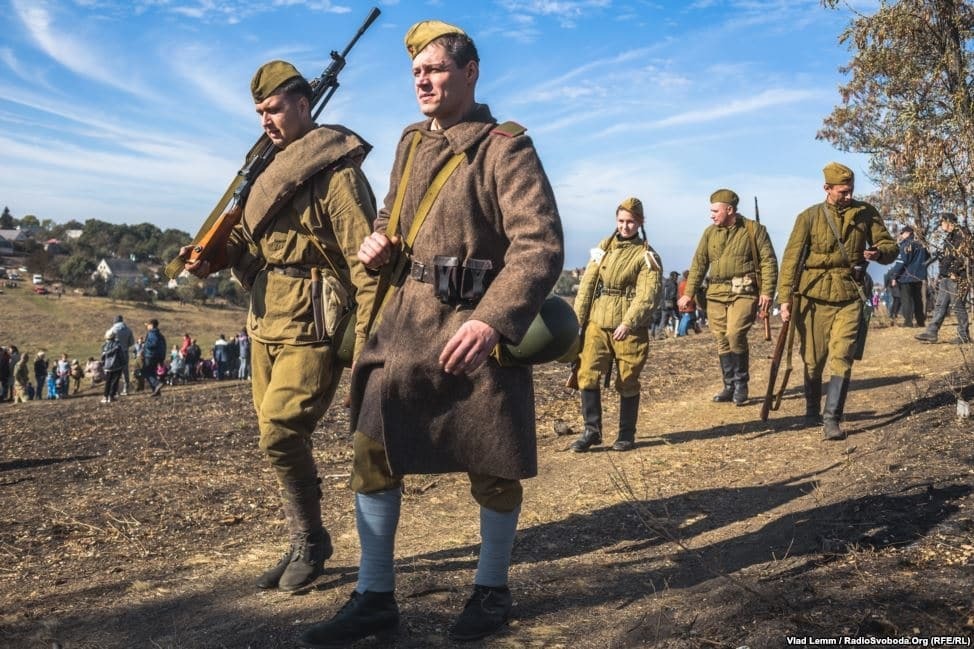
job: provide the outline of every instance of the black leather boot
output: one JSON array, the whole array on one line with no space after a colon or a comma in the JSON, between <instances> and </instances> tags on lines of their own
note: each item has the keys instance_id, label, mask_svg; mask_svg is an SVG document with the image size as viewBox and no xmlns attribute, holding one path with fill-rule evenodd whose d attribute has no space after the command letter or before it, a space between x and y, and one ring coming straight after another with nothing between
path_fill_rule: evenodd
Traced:
<instances>
[{"instance_id":1,"label":"black leather boot","mask_svg":"<svg viewBox=\"0 0 974 649\"><path fill-rule=\"evenodd\" d=\"M821 407L822 387L822 381L820 377L816 378L811 378L806 375L804 378L804 392L806 407L804 416L806 425L811 426L820 425L822 422Z\"/></svg>"},{"instance_id":2,"label":"black leather boot","mask_svg":"<svg viewBox=\"0 0 974 649\"><path fill-rule=\"evenodd\" d=\"M598 389L592 390L581 390L581 406L585 429L578 439L570 445L573 452L584 452L592 446L602 444L602 414L601 395Z\"/></svg>"},{"instance_id":3,"label":"black leather boot","mask_svg":"<svg viewBox=\"0 0 974 649\"><path fill-rule=\"evenodd\" d=\"M842 417L850 381L850 378L832 376L827 387L825 405L823 415L823 439L827 440L836 441L845 439L846 435L839 427L839 423Z\"/></svg>"},{"instance_id":4,"label":"black leather boot","mask_svg":"<svg viewBox=\"0 0 974 649\"><path fill-rule=\"evenodd\" d=\"M746 349L743 353L734 353L735 372L734 377L733 403L737 406L742 406L746 404L748 400L749 362L749 353Z\"/></svg>"},{"instance_id":5,"label":"black leather boot","mask_svg":"<svg viewBox=\"0 0 974 649\"><path fill-rule=\"evenodd\" d=\"M734 382L736 366L735 362L736 358L732 353L725 353L718 356L723 378L723 389L712 397L714 402L731 402L734 392Z\"/></svg>"},{"instance_id":6,"label":"black leather boot","mask_svg":"<svg viewBox=\"0 0 974 649\"><path fill-rule=\"evenodd\" d=\"M360 593L353 591L349 600L337 614L327 621L313 626L304 632L300 638L301 646L319 649L323 648L346 647L361 639L373 636L383 642L390 642L397 632L399 621L399 610L393 592L368 592Z\"/></svg>"},{"instance_id":7,"label":"black leather boot","mask_svg":"<svg viewBox=\"0 0 974 649\"><path fill-rule=\"evenodd\" d=\"M512 596L510 591L506 586L496 587L490 587L475 585L474 589L463 610L449 630L449 637L456 641L473 641L487 636L498 630L507 622L512 606Z\"/></svg>"},{"instance_id":8,"label":"black leather boot","mask_svg":"<svg viewBox=\"0 0 974 649\"><path fill-rule=\"evenodd\" d=\"M620 399L619 420L619 429L618 436L612 447L613 451L627 451L631 450L635 447L634 440L638 415L638 409L640 398L640 394L630 397L623 397Z\"/></svg>"}]
</instances>

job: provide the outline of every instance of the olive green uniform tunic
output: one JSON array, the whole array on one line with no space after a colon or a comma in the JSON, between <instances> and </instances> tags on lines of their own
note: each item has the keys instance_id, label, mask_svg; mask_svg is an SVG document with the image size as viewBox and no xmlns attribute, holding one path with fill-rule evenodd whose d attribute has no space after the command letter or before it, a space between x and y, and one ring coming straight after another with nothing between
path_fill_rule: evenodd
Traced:
<instances>
[{"instance_id":1,"label":"olive green uniform tunic","mask_svg":"<svg viewBox=\"0 0 974 649\"><path fill-rule=\"evenodd\" d=\"M850 377L853 359L853 350L863 307L859 290L852 276L850 265L864 262L863 251L872 244L879 252L878 263L889 264L897 257L898 249L876 209L870 204L855 200L842 211L827 202L810 207L798 215L782 258L779 299L782 304L792 300L791 312L801 341L801 351L807 378L820 380L828 360L831 376ZM830 214L842 239L847 255L842 254L836 237L828 223L826 214ZM797 268L802 248L807 242L810 248L804 268ZM796 274L800 274L797 295L791 294Z\"/></svg>"},{"instance_id":2,"label":"olive green uniform tunic","mask_svg":"<svg viewBox=\"0 0 974 649\"><path fill-rule=\"evenodd\" d=\"M695 295L705 276L708 280L706 296L709 327L715 336L718 354L734 353L743 354L749 351L747 336L756 316L759 295L774 296L777 279L777 259L766 227L737 214L734 224L722 227L711 225L704 231L692 261L685 290L685 295ZM742 292L734 292L733 278L748 278Z\"/></svg>"},{"instance_id":3,"label":"olive green uniform tunic","mask_svg":"<svg viewBox=\"0 0 974 649\"><path fill-rule=\"evenodd\" d=\"M660 296L662 264L657 253L638 236L626 240L614 235L601 241L583 275L575 301L574 310L583 329L583 345L578 371L578 385L580 390L595 390L599 388L600 377L612 370L612 360L616 359L618 369L615 387L622 397L637 396L640 391L639 376L646 362L649 346L648 327L652 311ZM612 340L613 331L621 324L627 325L631 332L622 340Z\"/></svg>"},{"instance_id":4,"label":"olive green uniform tunic","mask_svg":"<svg viewBox=\"0 0 974 649\"><path fill-rule=\"evenodd\" d=\"M311 450L311 433L329 406L342 372L335 360L335 349L327 338L321 341L315 333L310 272L312 266L337 279L357 301L357 342L364 342L364 325L370 311L376 283L356 257L361 241L370 234L375 214L375 198L359 165L371 147L349 130L336 126L319 126L278 153L266 170L258 177L245 204L243 217L232 233L228 246L228 261L236 276L252 291L247 327L252 343L252 388L260 434L260 448L267 454L281 480L306 480L315 473Z\"/></svg>"}]
</instances>

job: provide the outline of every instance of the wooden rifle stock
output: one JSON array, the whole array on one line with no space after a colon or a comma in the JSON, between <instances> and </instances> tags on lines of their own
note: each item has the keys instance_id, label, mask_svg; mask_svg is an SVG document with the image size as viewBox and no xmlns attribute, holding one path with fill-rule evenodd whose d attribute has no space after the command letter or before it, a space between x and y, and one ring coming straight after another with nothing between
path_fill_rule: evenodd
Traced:
<instances>
[{"instance_id":1,"label":"wooden rifle stock","mask_svg":"<svg viewBox=\"0 0 974 649\"><path fill-rule=\"evenodd\" d=\"M579 390L578 377L579 362L575 360L571 365L570 373L568 379L566 380L565 387L569 389L575 390Z\"/></svg>"},{"instance_id":2,"label":"wooden rifle stock","mask_svg":"<svg viewBox=\"0 0 974 649\"><path fill-rule=\"evenodd\" d=\"M761 421L767 421L771 409L778 409L774 407L775 396L775 389L778 373L782 358L783 353L786 346L790 331L794 324L794 320L795 314L791 314L792 316L788 323L784 323L781 329L775 345L771 361L768 384L760 414ZM783 377L783 383L788 380L791 369L792 368L788 367ZM780 405L780 396L777 403ZM781 391L783 394L783 385Z\"/></svg>"},{"instance_id":3,"label":"wooden rifle stock","mask_svg":"<svg viewBox=\"0 0 974 649\"><path fill-rule=\"evenodd\" d=\"M236 205L222 214L208 231L201 236L185 258L184 263L189 264L201 261L207 261L210 265L210 272L214 272L227 266L227 244L232 230L241 218L242 210L240 205Z\"/></svg>"},{"instance_id":4,"label":"wooden rifle stock","mask_svg":"<svg viewBox=\"0 0 974 649\"><path fill-rule=\"evenodd\" d=\"M799 315L793 307L799 306L799 302L796 298L810 249L810 242L807 238L799 253L796 263L791 288L792 299L788 300L787 304L790 317L788 322L783 324L773 352L769 374L768 385L760 414L761 421L766 421L771 410L777 410L780 405L786 385L791 373L791 361L792 345L796 320ZM786 343L788 347L789 360L782 380L782 384L776 396L775 388L777 377Z\"/></svg>"},{"instance_id":5,"label":"wooden rifle stock","mask_svg":"<svg viewBox=\"0 0 974 649\"><path fill-rule=\"evenodd\" d=\"M769 310L767 309L763 309L759 315L763 318L764 324L764 337L765 341L772 341L772 336Z\"/></svg>"}]
</instances>

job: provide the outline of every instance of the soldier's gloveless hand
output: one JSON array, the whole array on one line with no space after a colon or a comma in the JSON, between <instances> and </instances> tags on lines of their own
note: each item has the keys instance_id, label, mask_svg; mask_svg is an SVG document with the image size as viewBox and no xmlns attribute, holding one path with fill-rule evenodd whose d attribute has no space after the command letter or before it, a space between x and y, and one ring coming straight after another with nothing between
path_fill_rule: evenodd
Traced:
<instances>
[{"instance_id":1,"label":"soldier's gloveless hand","mask_svg":"<svg viewBox=\"0 0 974 649\"><path fill-rule=\"evenodd\" d=\"M368 268L375 270L386 264L391 258L393 244L385 234L378 232L374 232L367 236L363 241L357 254L358 259Z\"/></svg>"},{"instance_id":2,"label":"soldier's gloveless hand","mask_svg":"<svg viewBox=\"0 0 974 649\"><path fill-rule=\"evenodd\" d=\"M457 375L470 374L483 364L499 341L499 335L495 329L486 323L476 320L468 320L457 331L445 346L439 357L439 362L444 371L450 374Z\"/></svg>"},{"instance_id":3,"label":"soldier's gloveless hand","mask_svg":"<svg viewBox=\"0 0 974 649\"><path fill-rule=\"evenodd\" d=\"M208 261L202 259L198 259L195 261L185 263L185 269L191 274L201 279L205 279L209 275L210 269L210 265ZM179 252L179 256L185 259L188 257L193 248L192 244L182 247Z\"/></svg>"}]
</instances>

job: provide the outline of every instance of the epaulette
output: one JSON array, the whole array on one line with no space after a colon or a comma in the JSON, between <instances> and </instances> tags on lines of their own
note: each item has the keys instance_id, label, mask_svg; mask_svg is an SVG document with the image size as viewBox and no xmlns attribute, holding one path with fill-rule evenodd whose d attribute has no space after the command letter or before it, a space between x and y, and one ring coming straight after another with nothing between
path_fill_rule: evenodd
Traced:
<instances>
[{"instance_id":1,"label":"epaulette","mask_svg":"<svg viewBox=\"0 0 974 649\"><path fill-rule=\"evenodd\" d=\"M650 269L658 272L662 272L661 260L658 255L655 251L651 249L647 249L645 252L645 258L647 265Z\"/></svg>"},{"instance_id":2,"label":"epaulette","mask_svg":"<svg viewBox=\"0 0 974 649\"><path fill-rule=\"evenodd\" d=\"M513 121L507 121L496 126L491 132L493 134L502 135L508 137L515 137L521 135L526 132L527 128Z\"/></svg>"}]
</instances>

